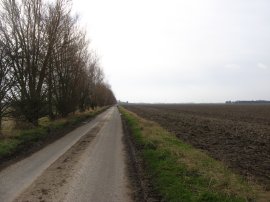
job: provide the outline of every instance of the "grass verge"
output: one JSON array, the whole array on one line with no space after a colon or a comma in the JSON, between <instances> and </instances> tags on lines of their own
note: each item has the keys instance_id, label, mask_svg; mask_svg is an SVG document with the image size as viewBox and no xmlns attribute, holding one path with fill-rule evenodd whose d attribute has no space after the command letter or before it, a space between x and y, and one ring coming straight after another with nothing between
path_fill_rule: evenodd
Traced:
<instances>
[{"instance_id":1,"label":"grass verge","mask_svg":"<svg viewBox=\"0 0 270 202\"><path fill-rule=\"evenodd\" d=\"M269 196L260 186L247 181L242 177L234 173L223 164L210 157L201 151L196 149L189 145L182 142L173 135L162 128L156 123L143 119L121 107L120 111L135 142L139 157L143 159L145 172L149 177L154 190L161 196L163 201L240 201L268 201Z\"/></svg>"},{"instance_id":2,"label":"grass verge","mask_svg":"<svg viewBox=\"0 0 270 202\"><path fill-rule=\"evenodd\" d=\"M0 140L0 163L2 163L6 160L12 159L14 157L23 153L27 153L29 151L34 147L40 148L45 145L45 141L50 142L59 138L77 126L82 122L86 120L90 119L94 117L98 114L106 110L109 107L105 107L99 108L97 110L80 113L72 115L66 118L60 119L50 122L48 118L42 118L40 121L40 126L32 129L24 130L19 131L16 135L1 139Z\"/></svg>"}]
</instances>

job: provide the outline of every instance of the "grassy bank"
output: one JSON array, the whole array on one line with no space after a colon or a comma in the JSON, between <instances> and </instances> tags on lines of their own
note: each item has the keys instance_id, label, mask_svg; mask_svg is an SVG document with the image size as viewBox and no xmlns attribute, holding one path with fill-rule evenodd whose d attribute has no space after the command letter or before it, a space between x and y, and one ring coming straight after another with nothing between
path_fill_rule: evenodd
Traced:
<instances>
[{"instance_id":1,"label":"grassy bank","mask_svg":"<svg viewBox=\"0 0 270 202\"><path fill-rule=\"evenodd\" d=\"M132 113L122 108L120 110L134 140L139 156L143 159L145 166L145 172L150 178L154 191L160 194L163 200L168 201L267 201L267 196L260 186L248 182L240 176L234 173L221 163L208 156L204 153L182 142L173 135L155 123L145 120Z\"/></svg>"},{"instance_id":2,"label":"grassy bank","mask_svg":"<svg viewBox=\"0 0 270 202\"><path fill-rule=\"evenodd\" d=\"M71 130L82 122L92 118L98 114L106 110L109 107L103 107L96 110L79 113L70 116L66 118L59 119L51 121L47 118L43 118L38 121L40 126L32 129L24 130L19 130L15 135L7 137L0 139L0 163L2 163L5 159L9 159L22 153L25 153L33 147L38 147L44 146L44 142L48 141L49 139L52 141L57 139L62 136L67 132Z\"/></svg>"}]
</instances>

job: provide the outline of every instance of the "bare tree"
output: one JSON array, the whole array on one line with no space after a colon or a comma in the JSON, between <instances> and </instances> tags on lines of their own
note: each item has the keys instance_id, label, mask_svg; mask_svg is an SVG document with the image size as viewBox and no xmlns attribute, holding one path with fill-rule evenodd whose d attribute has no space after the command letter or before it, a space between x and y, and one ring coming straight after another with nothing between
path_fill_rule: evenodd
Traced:
<instances>
[{"instance_id":1,"label":"bare tree","mask_svg":"<svg viewBox=\"0 0 270 202\"><path fill-rule=\"evenodd\" d=\"M13 75L16 82L16 86L13 90L13 98L14 106L24 115L26 119L36 125L38 124L38 119L41 115L44 101L46 95L44 82L47 75L49 62L57 35L58 23L57 17L52 21L47 21L50 18L48 6L45 5L42 0L24 0L20 3L14 0L3 0L3 11L1 15L0 37L5 39L7 51L11 62L11 67L13 70Z\"/></svg>"},{"instance_id":2,"label":"bare tree","mask_svg":"<svg viewBox=\"0 0 270 202\"><path fill-rule=\"evenodd\" d=\"M88 57L88 43L85 36L85 33L80 31L77 26L77 19L67 15L63 19L63 26L61 30L58 34L57 44L54 50L53 58L52 63L53 61L54 70L52 74L53 88L53 95L55 100L55 104L58 111L62 116L66 116L69 112L74 112L79 104L80 97L83 90L86 77L85 72L85 68L87 63Z\"/></svg>"},{"instance_id":3,"label":"bare tree","mask_svg":"<svg viewBox=\"0 0 270 202\"><path fill-rule=\"evenodd\" d=\"M2 41L0 41L0 134L1 136L2 122L2 118L6 117L9 114L10 110L10 93L9 93L13 85L13 82L11 74L11 70L9 67L9 59L7 56L5 45L6 44Z\"/></svg>"},{"instance_id":4,"label":"bare tree","mask_svg":"<svg viewBox=\"0 0 270 202\"><path fill-rule=\"evenodd\" d=\"M56 37L54 40L53 54L57 53L61 47L64 40L62 37L66 27L67 18L70 18L71 6L70 1L68 0L59 0L54 4L50 4L48 7L49 13L49 17L46 22L48 35ZM48 68L48 74L45 81L47 88L47 96L48 110L48 114L51 119L54 119L55 115L53 110L55 105L53 91L54 93L54 86L53 82L55 71L55 69L57 65L54 60L55 60L55 55L54 55L50 57ZM50 34L53 33L55 34Z\"/></svg>"}]
</instances>

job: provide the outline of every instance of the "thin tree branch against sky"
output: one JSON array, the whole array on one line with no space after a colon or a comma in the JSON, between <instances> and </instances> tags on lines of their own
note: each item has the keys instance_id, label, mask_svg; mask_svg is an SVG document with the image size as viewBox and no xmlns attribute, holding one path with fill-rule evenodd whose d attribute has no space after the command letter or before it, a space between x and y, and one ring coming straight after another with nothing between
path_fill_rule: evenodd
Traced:
<instances>
[{"instance_id":1,"label":"thin tree branch against sky","mask_svg":"<svg viewBox=\"0 0 270 202\"><path fill-rule=\"evenodd\" d=\"M112 1L108 0L74 0L74 9L80 16L82 25L86 25L93 45L101 57L100 63L106 72L117 98L124 101L137 102L223 102L227 100L237 100L270 99L270 0L264 0L156 0L139 0L135 1L119 0Z\"/></svg>"}]
</instances>

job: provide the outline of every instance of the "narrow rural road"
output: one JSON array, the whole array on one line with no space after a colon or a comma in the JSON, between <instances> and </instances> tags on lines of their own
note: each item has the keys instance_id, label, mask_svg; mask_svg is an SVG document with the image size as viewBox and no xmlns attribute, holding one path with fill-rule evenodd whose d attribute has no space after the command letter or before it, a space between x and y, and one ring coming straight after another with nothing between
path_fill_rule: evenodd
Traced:
<instances>
[{"instance_id":1,"label":"narrow rural road","mask_svg":"<svg viewBox=\"0 0 270 202\"><path fill-rule=\"evenodd\" d=\"M123 135L122 126L120 115L116 107L111 107L110 109L96 117L96 118L71 132L62 138L29 157L7 168L0 172L0 201L6 202L13 201L95 201L132 201L130 184L126 172L126 155L122 139Z\"/></svg>"}]
</instances>

